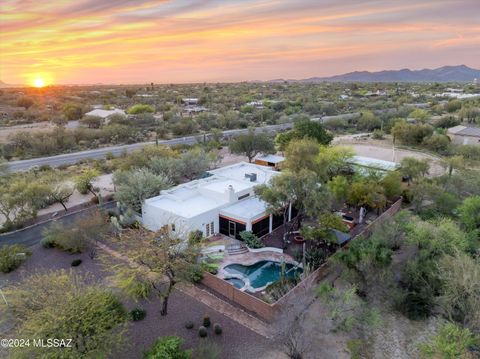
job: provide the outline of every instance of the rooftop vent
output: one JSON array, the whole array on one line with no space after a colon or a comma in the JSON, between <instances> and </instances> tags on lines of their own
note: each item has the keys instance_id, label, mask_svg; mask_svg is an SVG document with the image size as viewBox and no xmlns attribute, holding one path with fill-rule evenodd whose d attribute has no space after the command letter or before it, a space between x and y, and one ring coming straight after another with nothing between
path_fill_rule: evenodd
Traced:
<instances>
[{"instance_id":1,"label":"rooftop vent","mask_svg":"<svg viewBox=\"0 0 480 359\"><path fill-rule=\"evenodd\" d=\"M250 180L250 182L255 182L257 179L257 174L255 173L245 173L245 178L249 178Z\"/></svg>"}]
</instances>

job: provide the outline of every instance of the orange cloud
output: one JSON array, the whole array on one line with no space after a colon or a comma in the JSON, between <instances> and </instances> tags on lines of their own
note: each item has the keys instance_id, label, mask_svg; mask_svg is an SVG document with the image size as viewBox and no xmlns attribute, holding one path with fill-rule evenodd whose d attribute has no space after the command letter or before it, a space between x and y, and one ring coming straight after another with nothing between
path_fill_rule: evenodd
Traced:
<instances>
[{"instance_id":1,"label":"orange cloud","mask_svg":"<svg viewBox=\"0 0 480 359\"><path fill-rule=\"evenodd\" d=\"M325 75L361 69L439 66L453 62L480 66L480 32L475 17L479 10L477 0L458 0L453 6L450 1L428 0L422 2L407 0L400 2L389 0L365 1L346 0L341 2L329 0L249 0L245 1L197 0L167 1L139 0L134 2L127 0L92 0L62 1L4 0L0 6L0 77L4 82L25 83L38 73L47 74L58 83L121 82L158 82L225 81Z\"/></svg>"}]
</instances>

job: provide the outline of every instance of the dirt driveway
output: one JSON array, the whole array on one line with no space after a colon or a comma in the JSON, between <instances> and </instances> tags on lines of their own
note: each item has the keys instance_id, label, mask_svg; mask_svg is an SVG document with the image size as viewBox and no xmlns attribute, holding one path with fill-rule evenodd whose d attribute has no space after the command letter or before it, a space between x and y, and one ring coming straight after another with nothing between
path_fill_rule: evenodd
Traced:
<instances>
[{"instance_id":1,"label":"dirt driveway","mask_svg":"<svg viewBox=\"0 0 480 359\"><path fill-rule=\"evenodd\" d=\"M342 136L334 139L333 143L336 145L342 145L350 147L355 151L356 155L360 156L369 157L381 160L390 161L400 163L403 158L412 157L419 159L428 159L430 163L430 176L439 176L445 173L444 169L441 165L441 161L439 157L417 151L404 149L393 148L392 144L390 140L368 140L362 141L356 140L350 136Z\"/></svg>"}]
</instances>

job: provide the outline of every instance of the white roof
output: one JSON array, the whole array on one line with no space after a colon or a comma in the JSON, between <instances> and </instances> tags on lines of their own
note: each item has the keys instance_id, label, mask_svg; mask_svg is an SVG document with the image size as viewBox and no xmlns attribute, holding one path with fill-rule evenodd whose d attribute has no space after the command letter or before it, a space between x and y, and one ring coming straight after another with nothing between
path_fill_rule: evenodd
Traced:
<instances>
[{"instance_id":1,"label":"white roof","mask_svg":"<svg viewBox=\"0 0 480 359\"><path fill-rule=\"evenodd\" d=\"M257 185L266 183L274 176L280 173L267 167L244 162L241 162L236 164L209 171L213 176L196 180L176 186L170 189L162 191L160 195L144 201L149 205L185 218L191 218L214 209L229 205L229 191L233 192L235 200L241 195L246 192L250 192ZM252 181L244 175L252 173L256 173L257 177L256 181ZM248 212L256 214L256 207L251 207ZM239 204L249 200L243 200L234 204Z\"/></svg>"},{"instance_id":2,"label":"white roof","mask_svg":"<svg viewBox=\"0 0 480 359\"><path fill-rule=\"evenodd\" d=\"M125 115L125 113L124 111L120 109L108 110L99 109L95 109L85 114L85 116L94 116L104 118L106 118L114 114L118 114Z\"/></svg>"},{"instance_id":3,"label":"white roof","mask_svg":"<svg viewBox=\"0 0 480 359\"><path fill-rule=\"evenodd\" d=\"M265 214L266 209L266 205L263 201L256 197L250 197L250 198L242 200L225 208L221 209L220 214L238 219L243 219L246 221L259 217Z\"/></svg>"},{"instance_id":4,"label":"white roof","mask_svg":"<svg viewBox=\"0 0 480 359\"><path fill-rule=\"evenodd\" d=\"M276 164L284 161L286 159L282 156L270 154L268 155L256 157L256 160L259 160L268 162Z\"/></svg>"},{"instance_id":5,"label":"white roof","mask_svg":"<svg viewBox=\"0 0 480 359\"><path fill-rule=\"evenodd\" d=\"M203 213L214 209L228 202L213 198L196 193L192 193L192 195L183 200L179 201L172 197L165 195L158 196L147 200L149 204L163 210L185 218L191 218Z\"/></svg>"},{"instance_id":6,"label":"white roof","mask_svg":"<svg viewBox=\"0 0 480 359\"><path fill-rule=\"evenodd\" d=\"M399 165L398 163L389 161L381 160L373 158L360 156L353 156L351 162L352 163L359 166L375 169L387 171L391 171L396 169Z\"/></svg>"},{"instance_id":7,"label":"white roof","mask_svg":"<svg viewBox=\"0 0 480 359\"><path fill-rule=\"evenodd\" d=\"M244 176L247 174L254 173L257 175L257 179L255 182L251 182L253 185L264 184L268 183L270 179L274 176L279 174L277 171L273 170L268 167L246 162L241 162L239 163L209 171L212 174L229 178L241 181L245 181L250 182L250 180Z\"/></svg>"}]
</instances>

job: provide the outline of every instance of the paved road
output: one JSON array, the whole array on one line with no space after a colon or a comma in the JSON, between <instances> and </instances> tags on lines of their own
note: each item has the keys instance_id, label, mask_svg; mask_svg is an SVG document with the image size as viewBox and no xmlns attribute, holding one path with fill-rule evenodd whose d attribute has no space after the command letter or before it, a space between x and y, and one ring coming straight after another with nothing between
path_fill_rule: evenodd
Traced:
<instances>
[{"instance_id":1,"label":"paved road","mask_svg":"<svg viewBox=\"0 0 480 359\"><path fill-rule=\"evenodd\" d=\"M40 242L42 238L42 233L45 229L49 227L52 221L46 221L46 222L14 232L0 235L0 247L4 245L13 244L22 244L28 247L36 244ZM77 219L88 214L97 207L93 206L80 212L73 213L69 215L54 220L65 225L70 225L74 223ZM115 208L116 204L115 202L109 202L102 207L107 210Z\"/></svg>"},{"instance_id":2,"label":"paved road","mask_svg":"<svg viewBox=\"0 0 480 359\"><path fill-rule=\"evenodd\" d=\"M131 152L142 148L148 145L156 144L153 142L144 142L127 145L114 146L65 154L47 157L38 158L26 160L13 161L8 163L7 167L10 172L24 171L36 166L48 165L52 167L57 167L63 165L74 164L83 159L102 159L109 153L118 156L125 152ZM168 140L159 141L160 144L171 146L181 144L192 145L204 139L209 139L211 134L204 135L190 136ZM286 124L273 125L256 128L256 132L262 132L273 133L279 131L288 129L292 127L292 123L284 123ZM236 129L232 130L223 131L224 137L234 137L239 135L248 131L248 129Z\"/></svg>"}]
</instances>

